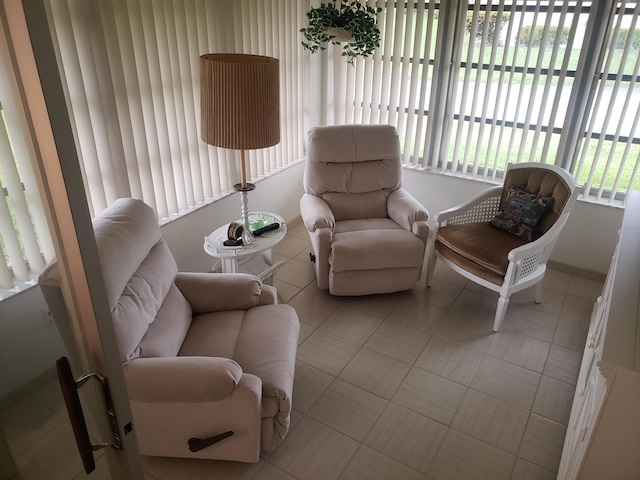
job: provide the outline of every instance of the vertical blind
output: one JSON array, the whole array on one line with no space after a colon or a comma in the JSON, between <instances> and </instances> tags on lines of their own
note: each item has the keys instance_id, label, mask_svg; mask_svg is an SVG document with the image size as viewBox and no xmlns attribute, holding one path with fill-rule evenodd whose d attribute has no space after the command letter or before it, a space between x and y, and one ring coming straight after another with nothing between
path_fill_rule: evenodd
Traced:
<instances>
[{"instance_id":1,"label":"vertical blind","mask_svg":"<svg viewBox=\"0 0 640 480\"><path fill-rule=\"evenodd\" d=\"M54 249L48 229L46 217L32 167L35 151L27 132L25 115L22 108L5 35L0 25L0 273L0 299L5 297L35 283L36 276L54 256Z\"/></svg>"},{"instance_id":2,"label":"vertical blind","mask_svg":"<svg viewBox=\"0 0 640 480\"><path fill-rule=\"evenodd\" d=\"M379 19L383 43L371 58L357 60L355 68L334 56L336 91L336 107L333 122L394 123L401 136L405 165L493 180L500 176L509 162L539 161L558 164L572 172L585 187L583 197L603 202L619 201L630 188L640 189L638 174L640 135L637 128L640 109L640 90L637 84L640 36L637 23L639 3L628 1L510 0L399 2L369 0L367 4L384 7Z\"/></svg>"},{"instance_id":3,"label":"vertical blind","mask_svg":"<svg viewBox=\"0 0 640 480\"><path fill-rule=\"evenodd\" d=\"M84 0L50 0L50 16L70 110L90 208L95 215L119 197L130 196L142 199L154 208L159 217L166 218L186 211L229 191L239 180L239 156L237 152L209 146L200 140L199 75L199 56L208 53L247 53L274 57L280 60L281 103L281 142L277 146L248 152L249 176L255 180L303 157L303 98L301 93L304 59L298 32L304 23L307 2L292 0L222 0L214 2L199 0L105 0L88 2Z\"/></svg>"},{"instance_id":4,"label":"vertical blind","mask_svg":"<svg viewBox=\"0 0 640 480\"><path fill-rule=\"evenodd\" d=\"M295 0L113 0L50 0L47 4L51 30L58 59L90 210L94 216L119 197L130 196L140 198L153 207L160 218L170 218L229 191L239 180L239 156L235 152L211 147L200 140L199 79L199 58L201 54L214 52L247 53L277 57L280 61L281 103L281 143L274 147L250 152L249 174L254 181L303 157L303 73L304 55L299 45L299 30L303 24L308 3ZM44 211L31 166L34 153L19 100L8 48L0 25L0 225L0 300L35 282L36 276L55 255Z\"/></svg>"}]
</instances>

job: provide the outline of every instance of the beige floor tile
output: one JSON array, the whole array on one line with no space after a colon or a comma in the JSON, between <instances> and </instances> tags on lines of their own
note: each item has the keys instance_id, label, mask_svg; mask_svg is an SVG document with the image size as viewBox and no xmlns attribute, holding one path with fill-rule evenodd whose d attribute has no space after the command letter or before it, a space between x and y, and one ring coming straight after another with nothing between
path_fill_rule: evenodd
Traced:
<instances>
[{"instance_id":1,"label":"beige floor tile","mask_svg":"<svg viewBox=\"0 0 640 480\"><path fill-rule=\"evenodd\" d=\"M573 350L556 345L552 345L549 353L547 362L543 371L544 375L575 386L576 385L582 358L582 352Z\"/></svg>"},{"instance_id":2,"label":"beige floor tile","mask_svg":"<svg viewBox=\"0 0 640 480\"><path fill-rule=\"evenodd\" d=\"M306 416L291 434L287 437L270 458L268 462L301 480L326 480L337 479L346 466L350 462L358 447L358 442Z\"/></svg>"},{"instance_id":3,"label":"beige floor tile","mask_svg":"<svg viewBox=\"0 0 640 480\"><path fill-rule=\"evenodd\" d=\"M526 369L490 356L485 356L476 373L470 385L473 388L480 391L526 409L530 409L532 405L541 375Z\"/></svg>"},{"instance_id":4,"label":"beige floor tile","mask_svg":"<svg viewBox=\"0 0 640 480\"><path fill-rule=\"evenodd\" d=\"M310 283L315 281L315 273L313 265L309 261L305 262L294 259L291 259L281 266L276 275L278 279L304 289Z\"/></svg>"},{"instance_id":5,"label":"beige floor tile","mask_svg":"<svg viewBox=\"0 0 640 480\"><path fill-rule=\"evenodd\" d=\"M302 343L298 349L297 355L297 359L322 370L332 375L337 375L349 363L360 347L359 345L348 341L327 332L318 329Z\"/></svg>"},{"instance_id":6,"label":"beige floor tile","mask_svg":"<svg viewBox=\"0 0 640 480\"><path fill-rule=\"evenodd\" d=\"M162 479L181 461L175 458L148 456L141 456L143 470L148 474L150 474L153 478Z\"/></svg>"},{"instance_id":7,"label":"beige floor tile","mask_svg":"<svg viewBox=\"0 0 640 480\"><path fill-rule=\"evenodd\" d=\"M295 370L293 392L293 407L300 412L306 413L329 386L334 381L334 377L316 368L299 361L297 361Z\"/></svg>"},{"instance_id":8,"label":"beige floor tile","mask_svg":"<svg viewBox=\"0 0 640 480\"><path fill-rule=\"evenodd\" d=\"M446 425L450 424L465 394L467 387L463 385L414 367L409 373L394 396L392 401L398 404Z\"/></svg>"},{"instance_id":9,"label":"beige floor tile","mask_svg":"<svg viewBox=\"0 0 640 480\"><path fill-rule=\"evenodd\" d=\"M556 291L565 294L568 292L569 286L573 275L567 273L552 269L548 269L545 273L543 284L544 288Z\"/></svg>"},{"instance_id":10,"label":"beige floor tile","mask_svg":"<svg viewBox=\"0 0 640 480\"><path fill-rule=\"evenodd\" d=\"M68 414L58 379L56 379L48 383L33 394L32 398L41 403L59 415L66 419Z\"/></svg>"},{"instance_id":11,"label":"beige floor tile","mask_svg":"<svg viewBox=\"0 0 640 480\"><path fill-rule=\"evenodd\" d=\"M425 294L423 299L426 303L446 309L450 308L463 290L462 286L449 283L434 278L430 287L423 290Z\"/></svg>"},{"instance_id":12,"label":"beige floor tile","mask_svg":"<svg viewBox=\"0 0 640 480\"><path fill-rule=\"evenodd\" d=\"M340 477L340 480L423 480L423 474L408 467L374 450L363 445L358 450Z\"/></svg>"},{"instance_id":13,"label":"beige floor tile","mask_svg":"<svg viewBox=\"0 0 640 480\"><path fill-rule=\"evenodd\" d=\"M402 326L422 333L431 336L438 326L443 320L446 314L446 309L434 305L428 304L417 299L412 299L411 301L400 303L396 307L389 315L389 321Z\"/></svg>"},{"instance_id":14,"label":"beige floor tile","mask_svg":"<svg viewBox=\"0 0 640 480\"><path fill-rule=\"evenodd\" d=\"M528 288L519 292L518 292L511 296L510 301L510 305L517 305L531 309L544 314L555 316L559 316L561 312L565 297L565 294L551 289L543 288L542 300L540 304L535 303L535 288Z\"/></svg>"},{"instance_id":15,"label":"beige floor tile","mask_svg":"<svg viewBox=\"0 0 640 480\"><path fill-rule=\"evenodd\" d=\"M319 326L334 312L341 306L341 302L324 290L320 290L313 284L297 293L292 299L286 302L295 309L298 315L299 319L313 326Z\"/></svg>"},{"instance_id":16,"label":"beige floor tile","mask_svg":"<svg viewBox=\"0 0 640 480\"><path fill-rule=\"evenodd\" d=\"M556 480L556 474L518 458L512 477L512 480Z\"/></svg>"},{"instance_id":17,"label":"beige floor tile","mask_svg":"<svg viewBox=\"0 0 640 480\"><path fill-rule=\"evenodd\" d=\"M466 278L454 271L448 267L441 261L436 261L436 265L433 278L443 282L452 284L457 286L464 287L467 283L471 283ZM425 269L427 265L425 260Z\"/></svg>"},{"instance_id":18,"label":"beige floor tile","mask_svg":"<svg viewBox=\"0 0 640 480\"><path fill-rule=\"evenodd\" d=\"M483 286L471 281L466 284L465 289L472 292L479 293L492 298L493 300L497 301L499 294L496 292Z\"/></svg>"},{"instance_id":19,"label":"beige floor tile","mask_svg":"<svg viewBox=\"0 0 640 480\"><path fill-rule=\"evenodd\" d=\"M555 421L564 425L568 424L570 414L575 390L575 386L573 386L549 377L543 376L531 411L542 416Z\"/></svg>"},{"instance_id":20,"label":"beige floor tile","mask_svg":"<svg viewBox=\"0 0 640 480\"><path fill-rule=\"evenodd\" d=\"M296 409L292 409L290 421L290 430L288 431L292 431L301 420L305 417L304 413L301 412Z\"/></svg>"},{"instance_id":21,"label":"beige floor tile","mask_svg":"<svg viewBox=\"0 0 640 480\"><path fill-rule=\"evenodd\" d=\"M573 275L568 290L568 295L579 297L592 303L596 301L597 297L601 295L604 286L603 282Z\"/></svg>"},{"instance_id":22,"label":"beige floor tile","mask_svg":"<svg viewBox=\"0 0 640 480\"><path fill-rule=\"evenodd\" d=\"M16 458L25 452L31 445L35 444L38 440L52 432L66 422L68 418L64 418L31 397L27 398L17 403L10 408L2 412L0 416L0 427L4 432L5 437L11 448L14 458Z\"/></svg>"},{"instance_id":23,"label":"beige floor tile","mask_svg":"<svg viewBox=\"0 0 640 480\"><path fill-rule=\"evenodd\" d=\"M32 439L32 443L19 454L14 454L15 463L21 480L37 480L41 479L60 480L72 479L84 471L83 465L75 443L73 432L69 423L60 423L41 437Z\"/></svg>"},{"instance_id":24,"label":"beige floor tile","mask_svg":"<svg viewBox=\"0 0 640 480\"><path fill-rule=\"evenodd\" d=\"M409 365L373 351L366 348L362 348L345 368L338 377L343 380L389 400L392 397L411 368Z\"/></svg>"},{"instance_id":25,"label":"beige floor tile","mask_svg":"<svg viewBox=\"0 0 640 480\"><path fill-rule=\"evenodd\" d=\"M589 327L588 323L578 322L560 317L559 321L553 341L554 344L577 351L583 352Z\"/></svg>"},{"instance_id":26,"label":"beige floor tile","mask_svg":"<svg viewBox=\"0 0 640 480\"><path fill-rule=\"evenodd\" d=\"M72 480L111 480L114 478L111 473L106 459L104 455L103 455L95 461L95 470L88 475L83 471ZM144 472L144 476L145 480L157 480L153 476L146 472Z\"/></svg>"},{"instance_id":27,"label":"beige floor tile","mask_svg":"<svg viewBox=\"0 0 640 480\"><path fill-rule=\"evenodd\" d=\"M515 457L501 450L450 428L442 445L427 474L435 480L496 480L509 479L515 462Z\"/></svg>"},{"instance_id":28,"label":"beige floor tile","mask_svg":"<svg viewBox=\"0 0 640 480\"><path fill-rule=\"evenodd\" d=\"M316 329L317 328L311 325L310 325L303 321L300 321L300 330L298 338L298 346L302 344Z\"/></svg>"},{"instance_id":29,"label":"beige floor tile","mask_svg":"<svg viewBox=\"0 0 640 480\"><path fill-rule=\"evenodd\" d=\"M308 248L303 250L294 257L293 258L299 261L311 264L313 267L313 261L312 263L310 256L311 250L311 246L310 244ZM315 272L315 268L314 266L314 270Z\"/></svg>"},{"instance_id":30,"label":"beige floor tile","mask_svg":"<svg viewBox=\"0 0 640 480\"><path fill-rule=\"evenodd\" d=\"M287 236L291 236L304 241L309 241L309 233L305 228L303 221L293 222L288 222L287 226L288 226Z\"/></svg>"},{"instance_id":31,"label":"beige floor tile","mask_svg":"<svg viewBox=\"0 0 640 480\"><path fill-rule=\"evenodd\" d=\"M413 330L391 322L388 320L381 324L365 344L366 347L370 349L409 364L413 364L423 350L429 339L429 335Z\"/></svg>"},{"instance_id":32,"label":"beige floor tile","mask_svg":"<svg viewBox=\"0 0 640 480\"><path fill-rule=\"evenodd\" d=\"M323 394L309 411L307 415L332 428L359 441L363 440L389 402L380 397L340 380L336 380Z\"/></svg>"},{"instance_id":33,"label":"beige floor tile","mask_svg":"<svg viewBox=\"0 0 640 480\"><path fill-rule=\"evenodd\" d=\"M475 390L469 389L452 423L451 427L475 438L513 454L517 454L527 423L529 411Z\"/></svg>"},{"instance_id":34,"label":"beige floor tile","mask_svg":"<svg viewBox=\"0 0 640 480\"><path fill-rule=\"evenodd\" d=\"M311 252L310 242L309 240L305 240L291 236L292 235L286 235L284 239L277 245L273 249L273 253L285 256L289 258L293 258L297 255L305 250Z\"/></svg>"},{"instance_id":35,"label":"beige floor tile","mask_svg":"<svg viewBox=\"0 0 640 480\"><path fill-rule=\"evenodd\" d=\"M372 315L360 309L345 305L343 305L330 315L322 324L319 328L332 334L362 346L369 338L383 321L381 318Z\"/></svg>"},{"instance_id":36,"label":"beige floor tile","mask_svg":"<svg viewBox=\"0 0 640 480\"><path fill-rule=\"evenodd\" d=\"M174 468L161 480L216 480L220 479L229 480L248 480L253 478L263 462L261 459L258 463L245 463L225 461L194 459L180 459L176 458Z\"/></svg>"},{"instance_id":37,"label":"beige floor tile","mask_svg":"<svg viewBox=\"0 0 640 480\"><path fill-rule=\"evenodd\" d=\"M526 306L515 304L510 304L507 310L501 329L502 332L511 331L515 331L538 339L547 342L552 342L558 322L558 316L542 313Z\"/></svg>"},{"instance_id":38,"label":"beige floor tile","mask_svg":"<svg viewBox=\"0 0 640 480\"><path fill-rule=\"evenodd\" d=\"M444 321L438 327L433 335L455 342L459 343L482 352L486 351L493 335L493 324L495 315L496 301L488 296L480 293L473 292L467 289L463 291L447 314Z\"/></svg>"},{"instance_id":39,"label":"beige floor tile","mask_svg":"<svg viewBox=\"0 0 640 480\"><path fill-rule=\"evenodd\" d=\"M273 282L273 286L277 289L278 295L279 303L286 303L294 297L301 291L300 287L296 286L280 280L278 278L274 278Z\"/></svg>"},{"instance_id":40,"label":"beige floor tile","mask_svg":"<svg viewBox=\"0 0 640 480\"><path fill-rule=\"evenodd\" d=\"M341 303L350 307L359 309L371 315L385 320L389 315L398 305L402 303L405 296L405 292L398 292L384 295L368 295L352 297L338 297Z\"/></svg>"},{"instance_id":41,"label":"beige floor tile","mask_svg":"<svg viewBox=\"0 0 640 480\"><path fill-rule=\"evenodd\" d=\"M580 323L588 325L590 321L591 315L594 305L595 300L589 300L569 295L567 295L560 314L561 317L567 319Z\"/></svg>"},{"instance_id":42,"label":"beige floor tile","mask_svg":"<svg viewBox=\"0 0 640 480\"><path fill-rule=\"evenodd\" d=\"M365 440L364 444L383 454L388 456L402 463L415 470L426 473L442 441L447 430L446 426L403 407L390 403Z\"/></svg>"},{"instance_id":43,"label":"beige floor tile","mask_svg":"<svg viewBox=\"0 0 640 480\"><path fill-rule=\"evenodd\" d=\"M449 379L465 385L469 385L474 375L482 360L483 356L480 352L434 336L430 341L416 362L415 366Z\"/></svg>"},{"instance_id":44,"label":"beige floor tile","mask_svg":"<svg viewBox=\"0 0 640 480\"><path fill-rule=\"evenodd\" d=\"M557 472L559 465L566 432L566 427L558 423L535 414L531 414L525 433L519 453L519 457L552 472Z\"/></svg>"},{"instance_id":45,"label":"beige floor tile","mask_svg":"<svg viewBox=\"0 0 640 480\"><path fill-rule=\"evenodd\" d=\"M501 359L539 373L543 371L551 344L519 333L506 331L496 333L492 339L487 354Z\"/></svg>"},{"instance_id":46,"label":"beige floor tile","mask_svg":"<svg viewBox=\"0 0 640 480\"><path fill-rule=\"evenodd\" d=\"M294 477L268 462L264 462L262 466L251 480L296 480Z\"/></svg>"}]
</instances>

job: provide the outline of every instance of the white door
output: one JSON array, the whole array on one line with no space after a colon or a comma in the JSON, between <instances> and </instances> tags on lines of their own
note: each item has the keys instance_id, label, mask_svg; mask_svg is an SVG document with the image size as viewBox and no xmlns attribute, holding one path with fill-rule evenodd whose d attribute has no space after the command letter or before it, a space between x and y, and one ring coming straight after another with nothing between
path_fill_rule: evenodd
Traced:
<instances>
[{"instance_id":1,"label":"white door","mask_svg":"<svg viewBox=\"0 0 640 480\"><path fill-rule=\"evenodd\" d=\"M83 386L82 405L92 413L99 433L99 442L114 445L104 448L111 478L119 480L142 480L144 476L138 450L135 432L105 290L73 137L47 22L44 0L24 1L2 0L2 17L9 46L15 53L13 67L26 104L27 120L36 142L37 160L34 169L49 218L49 224L63 280L63 290L82 371L75 375L97 373L107 380L113 405L111 417L105 411L105 401L100 383L90 380ZM84 449L88 456L92 454L90 446Z\"/></svg>"}]
</instances>

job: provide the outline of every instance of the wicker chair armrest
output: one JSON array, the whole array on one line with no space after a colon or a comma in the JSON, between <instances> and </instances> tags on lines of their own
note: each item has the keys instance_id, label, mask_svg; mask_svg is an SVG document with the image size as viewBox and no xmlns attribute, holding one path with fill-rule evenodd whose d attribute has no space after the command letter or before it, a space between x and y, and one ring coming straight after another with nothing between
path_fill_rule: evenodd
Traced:
<instances>
[{"instance_id":1,"label":"wicker chair armrest","mask_svg":"<svg viewBox=\"0 0 640 480\"><path fill-rule=\"evenodd\" d=\"M566 212L561 215L553 226L542 236L533 242L527 243L510 251L508 257L510 264L514 265L513 278L512 284L514 284L530 275L546 264L553 248L568 218L569 213Z\"/></svg>"},{"instance_id":2,"label":"wicker chair armrest","mask_svg":"<svg viewBox=\"0 0 640 480\"><path fill-rule=\"evenodd\" d=\"M502 186L495 186L484 191L469 201L455 207L440 212L435 215L435 222L438 227L444 226L448 224L460 224L480 222L488 222L497 214L499 209L502 190Z\"/></svg>"}]
</instances>

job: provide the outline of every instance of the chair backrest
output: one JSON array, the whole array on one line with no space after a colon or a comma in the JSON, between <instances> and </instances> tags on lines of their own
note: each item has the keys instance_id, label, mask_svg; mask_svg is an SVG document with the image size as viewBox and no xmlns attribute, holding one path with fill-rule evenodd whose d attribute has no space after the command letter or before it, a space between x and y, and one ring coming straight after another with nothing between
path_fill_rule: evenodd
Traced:
<instances>
[{"instance_id":1,"label":"chair backrest","mask_svg":"<svg viewBox=\"0 0 640 480\"><path fill-rule=\"evenodd\" d=\"M388 195L402 186L402 168L399 139L395 127L388 125L335 125L314 127L308 132L307 159L304 176L304 189L306 193L316 195L326 200L338 220L353 218L387 217L386 202Z\"/></svg>"},{"instance_id":2,"label":"chair backrest","mask_svg":"<svg viewBox=\"0 0 640 480\"><path fill-rule=\"evenodd\" d=\"M501 202L505 199L510 187L516 186L527 192L545 197L553 197L554 201L551 210L542 218L539 227L542 234L546 233L555 223L562 213L568 213L572 208L577 196L577 185L573 176L564 169L558 166L536 162L527 162L516 164L508 164L504 179Z\"/></svg>"},{"instance_id":3,"label":"chair backrest","mask_svg":"<svg viewBox=\"0 0 640 480\"><path fill-rule=\"evenodd\" d=\"M135 358L142 357L176 356L190 326L192 315L190 306L175 285L174 281L178 270L174 259L162 237L156 216L152 209L141 201L127 198L117 200L93 220L93 228L109 306L122 362L126 363ZM61 333L67 330L65 326L69 321L60 289L60 272L55 262L39 277L39 283ZM63 339L69 351L68 340Z\"/></svg>"}]
</instances>

